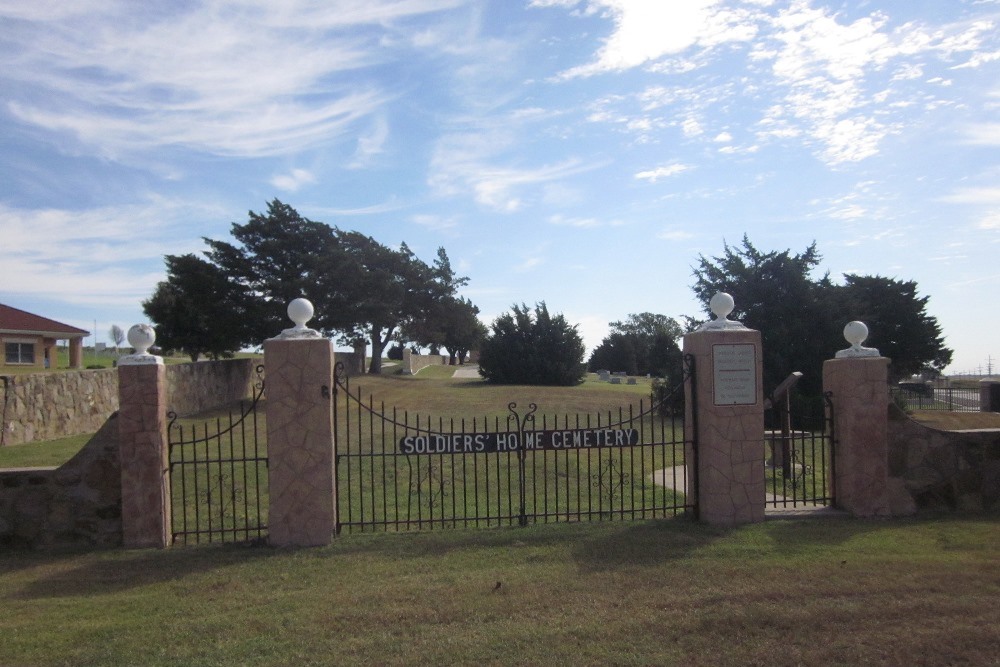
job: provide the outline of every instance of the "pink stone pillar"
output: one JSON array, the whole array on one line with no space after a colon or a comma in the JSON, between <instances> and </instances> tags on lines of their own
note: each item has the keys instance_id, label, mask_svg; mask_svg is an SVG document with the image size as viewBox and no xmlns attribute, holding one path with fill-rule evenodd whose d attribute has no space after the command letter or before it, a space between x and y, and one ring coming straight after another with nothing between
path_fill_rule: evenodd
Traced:
<instances>
[{"instance_id":1,"label":"pink stone pillar","mask_svg":"<svg viewBox=\"0 0 1000 667\"><path fill-rule=\"evenodd\" d=\"M163 363L127 364L124 357L118 368L119 396L120 405L118 414L121 472L123 540L125 547L136 548L165 548L171 541L170 497L169 493L165 371Z\"/></svg>"},{"instance_id":2,"label":"pink stone pillar","mask_svg":"<svg viewBox=\"0 0 1000 667\"><path fill-rule=\"evenodd\" d=\"M885 516L890 514L887 492L888 470L888 443L887 428L889 395L887 377L889 359L879 356L837 358L823 363L823 389L831 394L835 438L833 486L835 505L859 517Z\"/></svg>"},{"instance_id":3,"label":"pink stone pillar","mask_svg":"<svg viewBox=\"0 0 1000 667\"><path fill-rule=\"evenodd\" d=\"M333 385L334 354L331 341L320 338L278 338L264 342L266 374L269 494L270 498L268 525L270 543L277 546L315 546L329 544L336 529L336 489L334 473L334 444L331 396Z\"/></svg>"},{"instance_id":4,"label":"pink stone pillar","mask_svg":"<svg viewBox=\"0 0 1000 667\"><path fill-rule=\"evenodd\" d=\"M694 358L694 380L686 384L686 440L696 442L697 452L687 454L688 478L697 482L698 520L711 524L728 526L763 521L765 496L764 435L761 344L760 331L737 327L707 328L685 335L683 341L684 352Z\"/></svg>"}]
</instances>

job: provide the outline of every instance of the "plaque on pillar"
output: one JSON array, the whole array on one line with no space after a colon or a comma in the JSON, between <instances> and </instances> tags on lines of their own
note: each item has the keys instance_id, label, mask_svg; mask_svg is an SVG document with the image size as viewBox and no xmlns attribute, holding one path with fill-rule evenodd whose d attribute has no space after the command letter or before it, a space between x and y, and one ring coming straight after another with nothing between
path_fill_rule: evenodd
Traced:
<instances>
[{"instance_id":1,"label":"plaque on pillar","mask_svg":"<svg viewBox=\"0 0 1000 667\"><path fill-rule=\"evenodd\" d=\"M752 344L717 344L712 346L714 391L714 405L755 405L757 401L757 370L756 347Z\"/></svg>"}]
</instances>

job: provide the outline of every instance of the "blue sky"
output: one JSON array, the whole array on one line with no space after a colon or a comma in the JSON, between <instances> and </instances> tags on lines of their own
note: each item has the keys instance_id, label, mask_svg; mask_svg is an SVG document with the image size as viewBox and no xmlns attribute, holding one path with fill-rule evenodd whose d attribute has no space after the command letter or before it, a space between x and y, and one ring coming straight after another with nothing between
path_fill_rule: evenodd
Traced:
<instances>
[{"instance_id":1,"label":"blue sky","mask_svg":"<svg viewBox=\"0 0 1000 667\"><path fill-rule=\"evenodd\" d=\"M846 2L743 0L212 0L154 4L110 0L0 0L0 301L97 332L146 320L140 306L163 276L163 255L203 251L202 236L228 240L230 226L277 197L312 219L367 233L389 246L404 241L428 263L443 245L487 323L514 304L543 302L577 325L590 349L600 342L610 322L644 310L669 315L700 314L690 287L698 254L717 255L745 234L762 250L804 250L814 239L835 282L847 271L917 281L955 354L954 372L1000 362L1000 316L994 299L1000 279L1000 2L993 0Z\"/></svg>"}]
</instances>

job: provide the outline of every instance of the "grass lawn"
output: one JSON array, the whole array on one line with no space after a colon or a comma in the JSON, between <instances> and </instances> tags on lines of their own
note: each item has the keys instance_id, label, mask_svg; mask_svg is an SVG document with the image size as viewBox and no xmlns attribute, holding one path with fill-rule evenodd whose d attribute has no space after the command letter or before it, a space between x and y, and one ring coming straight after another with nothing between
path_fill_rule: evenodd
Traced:
<instances>
[{"instance_id":1,"label":"grass lawn","mask_svg":"<svg viewBox=\"0 0 1000 667\"><path fill-rule=\"evenodd\" d=\"M0 448L0 468L39 467L58 467L70 459L89 441L93 434L84 434L47 441L27 443L7 446Z\"/></svg>"},{"instance_id":2,"label":"grass lawn","mask_svg":"<svg viewBox=\"0 0 1000 667\"><path fill-rule=\"evenodd\" d=\"M548 525L517 529L341 536L331 547L293 550L228 546L64 554L8 553L0 555L2 663L13 665L300 665L386 664L759 665L996 665L1000 645L1000 518L952 517L917 520L848 520L772 521L727 531L679 520Z\"/></svg>"}]
</instances>

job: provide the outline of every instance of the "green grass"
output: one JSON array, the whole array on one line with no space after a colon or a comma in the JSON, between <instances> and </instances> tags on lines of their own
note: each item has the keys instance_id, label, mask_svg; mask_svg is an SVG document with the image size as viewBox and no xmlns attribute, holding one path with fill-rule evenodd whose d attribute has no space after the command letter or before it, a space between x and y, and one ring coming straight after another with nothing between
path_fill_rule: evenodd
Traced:
<instances>
[{"instance_id":1,"label":"green grass","mask_svg":"<svg viewBox=\"0 0 1000 667\"><path fill-rule=\"evenodd\" d=\"M20 444L7 446L0 448L0 468L37 467L57 467L68 461L89 441L93 434L84 434L47 441Z\"/></svg>"},{"instance_id":2,"label":"green grass","mask_svg":"<svg viewBox=\"0 0 1000 667\"><path fill-rule=\"evenodd\" d=\"M1 663L13 665L418 665L473 664L634 665L994 665L1000 652L1000 519L991 516L944 519L774 521L728 531L678 520L546 526L512 529L339 537L331 547L293 550L233 546L76 554L0 553L0 636L4 637Z\"/></svg>"}]
</instances>

